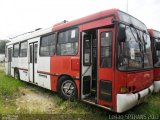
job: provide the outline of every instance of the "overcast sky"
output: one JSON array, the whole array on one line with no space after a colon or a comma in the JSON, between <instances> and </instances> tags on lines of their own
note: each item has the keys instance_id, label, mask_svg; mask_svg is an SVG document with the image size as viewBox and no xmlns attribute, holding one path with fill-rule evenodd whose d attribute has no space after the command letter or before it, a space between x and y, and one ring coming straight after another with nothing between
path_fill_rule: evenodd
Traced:
<instances>
[{"instance_id":1,"label":"overcast sky","mask_svg":"<svg viewBox=\"0 0 160 120\"><path fill-rule=\"evenodd\" d=\"M0 0L0 39L4 39L26 32L31 31L37 28L46 28L51 26L56 23L61 21L66 20L70 21L93 13L112 8L117 8L121 10L126 12L127 8L127 0ZM160 0L128 0L128 11L129 13L145 23L146 24L148 28L153 28L160 31Z\"/></svg>"}]
</instances>

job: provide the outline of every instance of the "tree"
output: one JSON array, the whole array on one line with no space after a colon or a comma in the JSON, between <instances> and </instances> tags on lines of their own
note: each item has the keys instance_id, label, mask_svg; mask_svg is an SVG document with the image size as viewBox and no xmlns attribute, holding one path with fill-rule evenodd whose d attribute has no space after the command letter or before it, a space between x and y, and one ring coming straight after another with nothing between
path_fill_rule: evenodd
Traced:
<instances>
[{"instance_id":1,"label":"tree","mask_svg":"<svg viewBox=\"0 0 160 120\"><path fill-rule=\"evenodd\" d=\"M4 54L5 52L5 46L7 42L10 42L7 40L0 40L0 54Z\"/></svg>"}]
</instances>

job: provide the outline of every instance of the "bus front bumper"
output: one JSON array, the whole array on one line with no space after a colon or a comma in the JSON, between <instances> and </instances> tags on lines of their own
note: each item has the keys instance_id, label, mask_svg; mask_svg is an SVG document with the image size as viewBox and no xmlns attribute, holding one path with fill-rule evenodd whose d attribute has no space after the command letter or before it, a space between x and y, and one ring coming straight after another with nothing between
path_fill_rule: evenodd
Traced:
<instances>
[{"instance_id":1,"label":"bus front bumper","mask_svg":"<svg viewBox=\"0 0 160 120\"><path fill-rule=\"evenodd\" d=\"M136 93L124 94L117 94L117 113L121 113L130 109L136 105L142 102L144 98L150 94L151 93L152 93L154 88L152 84L151 86L143 90Z\"/></svg>"},{"instance_id":2,"label":"bus front bumper","mask_svg":"<svg viewBox=\"0 0 160 120\"><path fill-rule=\"evenodd\" d=\"M160 92L160 81L154 81L154 92Z\"/></svg>"}]
</instances>

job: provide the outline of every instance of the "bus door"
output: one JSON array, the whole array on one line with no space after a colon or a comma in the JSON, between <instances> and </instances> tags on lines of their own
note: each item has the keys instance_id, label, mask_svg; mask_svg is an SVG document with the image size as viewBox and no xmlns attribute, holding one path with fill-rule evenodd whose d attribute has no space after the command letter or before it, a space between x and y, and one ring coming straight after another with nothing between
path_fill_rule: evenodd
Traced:
<instances>
[{"instance_id":1,"label":"bus door","mask_svg":"<svg viewBox=\"0 0 160 120\"><path fill-rule=\"evenodd\" d=\"M91 92L90 94L91 86L92 75L92 71L91 58L92 60L91 51L92 53L91 46L92 43L91 39L91 35L88 34L84 32L82 32L82 43L81 47L82 51L81 60L81 66L82 64L81 69L81 98L83 99L88 97L89 95L90 97Z\"/></svg>"},{"instance_id":2,"label":"bus door","mask_svg":"<svg viewBox=\"0 0 160 120\"><path fill-rule=\"evenodd\" d=\"M12 57L12 48L8 48L8 75L11 75L11 69Z\"/></svg>"},{"instance_id":3,"label":"bus door","mask_svg":"<svg viewBox=\"0 0 160 120\"><path fill-rule=\"evenodd\" d=\"M37 74L37 50L38 46L37 42L32 42L34 43L30 43L29 46L29 81L33 83L35 83L35 79Z\"/></svg>"},{"instance_id":4,"label":"bus door","mask_svg":"<svg viewBox=\"0 0 160 120\"><path fill-rule=\"evenodd\" d=\"M98 63L97 67L98 77L98 86L97 90L98 92L98 96L97 103L101 105L110 106L111 108L112 104L113 92L114 79L114 75L113 64L114 64L112 55L113 51L112 42L114 37L113 33L113 29L98 29Z\"/></svg>"}]
</instances>

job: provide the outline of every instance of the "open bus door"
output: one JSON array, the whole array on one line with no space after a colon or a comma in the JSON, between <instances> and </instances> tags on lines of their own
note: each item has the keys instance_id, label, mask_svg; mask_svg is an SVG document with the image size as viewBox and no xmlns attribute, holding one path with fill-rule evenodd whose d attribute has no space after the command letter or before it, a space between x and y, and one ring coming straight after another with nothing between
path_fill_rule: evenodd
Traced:
<instances>
[{"instance_id":1,"label":"open bus door","mask_svg":"<svg viewBox=\"0 0 160 120\"><path fill-rule=\"evenodd\" d=\"M83 99L87 97L92 93L90 93L91 87L92 72L91 57L92 59L91 52L92 52L91 49L91 35L88 34L84 32L82 32L82 45L80 46L82 46L81 50L82 48L81 63L82 67L81 68L81 98Z\"/></svg>"},{"instance_id":2,"label":"open bus door","mask_svg":"<svg viewBox=\"0 0 160 120\"><path fill-rule=\"evenodd\" d=\"M112 53L113 46L112 48L113 34L113 29L109 28L105 28L107 29L97 29L89 30L85 32L82 32L82 36L81 53L81 99L86 102L89 102L93 104L108 106L111 108L113 104L112 105L113 99L113 94L114 76L113 62L111 61L115 61L112 58Z\"/></svg>"},{"instance_id":3,"label":"open bus door","mask_svg":"<svg viewBox=\"0 0 160 120\"><path fill-rule=\"evenodd\" d=\"M113 99L113 95L114 77L114 71L113 66L114 62L113 57L113 43L112 43L114 38L113 31L113 29L109 28L105 28L107 29L98 29L98 63L97 67L98 77L98 89L97 87L98 93L98 98L97 100L98 104L107 106L111 107L113 104L112 105Z\"/></svg>"}]
</instances>

